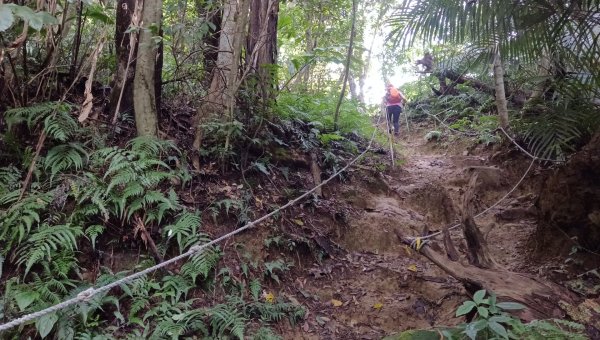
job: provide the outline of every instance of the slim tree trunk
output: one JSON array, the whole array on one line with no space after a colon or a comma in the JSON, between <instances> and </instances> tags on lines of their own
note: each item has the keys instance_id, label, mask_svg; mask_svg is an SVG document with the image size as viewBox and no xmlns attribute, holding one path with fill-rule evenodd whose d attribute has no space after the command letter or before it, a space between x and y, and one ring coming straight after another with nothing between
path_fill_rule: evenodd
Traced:
<instances>
[{"instance_id":1,"label":"slim tree trunk","mask_svg":"<svg viewBox=\"0 0 600 340\"><path fill-rule=\"evenodd\" d=\"M135 54L136 46L131 46L130 33L126 33L131 23L136 4L136 0L118 0L116 8L115 47L117 63L117 67L112 87L108 108L110 113L117 115L123 112L133 111L133 82L135 71Z\"/></svg>"},{"instance_id":2,"label":"slim tree trunk","mask_svg":"<svg viewBox=\"0 0 600 340\"><path fill-rule=\"evenodd\" d=\"M499 49L497 45L494 52L494 58L493 71L495 83L495 100L498 113L500 121L500 126L504 129L508 129L509 125L507 102L505 92L504 76L504 72L501 61Z\"/></svg>"},{"instance_id":3,"label":"slim tree trunk","mask_svg":"<svg viewBox=\"0 0 600 340\"><path fill-rule=\"evenodd\" d=\"M143 5L142 14L142 29L140 33L134 83L134 105L136 124L138 135L144 135L157 136L158 128L158 113L155 82L156 82L156 63L158 59L160 51L159 47L152 39L155 34L160 32L162 12L162 0L145 0ZM158 31L152 32L156 27L158 27Z\"/></svg>"},{"instance_id":4,"label":"slim tree trunk","mask_svg":"<svg viewBox=\"0 0 600 340\"><path fill-rule=\"evenodd\" d=\"M231 92L228 88L237 78L239 64L235 57L240 55L238 50L241 49L241 39L242 31L246 28L241 26L247 20L248 0L241 0L239 4L237 0L226 0L223 6L222 17L221 31L219 39L219 46L217 60L211 76L211 81L209 90L206 99L202 104L194 120L195 136L192 147L195 152L192 158L193 165L196 170L200 170L200 161L197 152L202 145L203 133L202 125L211 119L221 116L229 110L228 106L232 104L233 100Z\"/></svg>"},{"instance_id":5,"label":"slim tree trunk","mask_svg":"<svg viewBox=\"0 0 600 340\"><path fill-rule=\"evenodd\" d=\"M273 69L268 66L276 64L277 54L277 21L279 9L279 0L252 0L250 10L249 30L246 53L247 59L246 64L250 66L253 74L258 78L258 84L261 99L266 102L272 99L275 82Z\"/></svg>"},{"instance_id":6,"label":"slim tree trunk","mask_svg":"<svg viewBox=\"0 0 600 340\"><path fill-rule=\"evenodd\" d=\"M351 59L353 52L353 46L355 34L356 13L357 9L357 0L352 0L352 21L350 38L347 56L345 65L344 74L341 93L337 104L334 116L334 130L338 130L339 117L339 113L342 102L345 94L347 81L350 69L350 65Z\"/></svg>"}]
</instances>

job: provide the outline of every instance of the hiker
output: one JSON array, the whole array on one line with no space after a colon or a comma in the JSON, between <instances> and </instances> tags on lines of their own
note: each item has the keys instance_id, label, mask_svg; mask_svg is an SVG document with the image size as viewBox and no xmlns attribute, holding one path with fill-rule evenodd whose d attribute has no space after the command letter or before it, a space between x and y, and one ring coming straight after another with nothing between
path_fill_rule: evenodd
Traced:
<instances>
[{"instance_id":1,"label":"hiker","mask_svg":"<svg viewBox=\"0 0 600 340\"><path fill-rule=\"evenodd\" d=\"M406 97L402 93L401 91L395 88L392 84L388 82L386 86L386 94L384 98L384 102L386 106L388 123L394 127L394 135L397 136L399 135L399 118L402 111L403 106L406 101ZM389 132L392 132L391 127Z\"/></svg>"}]
</instances>

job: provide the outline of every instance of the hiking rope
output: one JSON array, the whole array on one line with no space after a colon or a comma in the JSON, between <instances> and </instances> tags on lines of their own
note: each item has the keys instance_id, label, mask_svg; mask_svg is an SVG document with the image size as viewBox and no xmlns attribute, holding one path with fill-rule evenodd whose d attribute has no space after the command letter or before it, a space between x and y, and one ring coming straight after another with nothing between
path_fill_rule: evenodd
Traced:
<instances>
[{"instance_id":1,"label":"hiking rope","mask_svg":"<svg viewBox=\"0 0 600 340\"><path fill-rule=\"evenodd\" d=\"M518 182L501 198L496 202L481 212L474 216L475 219L485 214L503 201L511 194L517 189L526 177L532 168L534 164L537 159L534 158L527 169L522 176ZM407 239L411 241L411 246L417 251L421 249L425 241L429 239L437 236L442 234L442 231L438 231L438 232L431 234L419 237L408 237ZM463 224L460 223L448 228L449 231L458 228Z\"/></svg>"},{"instance_id":2,"label":"hiking rope","mask_svg":"<svg viewBox=\"0 0 600 340\"><path fill-rule=\"evenodd\" d=\"M253 227L265 220L297 203L331 181L354 164L361 158L371 149L378 128L375 128L366 149L341 169L315 187L268 214L261 217L239 228L205 244L192 246L188 251L175 257L136 273L130 275L103 286L96 288L93 287L81 292L74 297L45 309L25 315L6 323L0 325L0 333L38 318L63 309L75 304L88 301L97 294L108 291L113 288L130 283L131 281L193 255L212 245ZM379 125L381 118L381 114L376 124Z\"/></svg>"}]
</instances>

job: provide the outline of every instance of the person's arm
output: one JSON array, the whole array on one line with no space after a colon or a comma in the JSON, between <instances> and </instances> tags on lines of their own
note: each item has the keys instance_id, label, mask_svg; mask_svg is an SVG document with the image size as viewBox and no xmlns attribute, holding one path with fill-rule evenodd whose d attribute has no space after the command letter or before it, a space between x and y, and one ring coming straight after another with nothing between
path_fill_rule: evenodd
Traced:
<instances>
[{"instance_id":1,"label":"person's arm","mask_svg":"<svg viewBox=\"0 0 600 340\"><path fill-rule=\"evenodd\" d=\"M407 100L406 96L404 95L402 91L399 90L399 95L400 93L401 100L403 104L406 104Z\"/></svg>"}]
</instances>

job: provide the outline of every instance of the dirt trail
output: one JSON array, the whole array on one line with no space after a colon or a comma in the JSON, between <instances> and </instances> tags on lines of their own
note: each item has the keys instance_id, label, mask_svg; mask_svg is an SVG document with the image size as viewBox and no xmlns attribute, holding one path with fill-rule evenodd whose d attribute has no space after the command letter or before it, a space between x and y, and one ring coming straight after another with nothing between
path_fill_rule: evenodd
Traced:
<instances>
[{"instance_id":1,"label":"dirt trail","mask_svg":"<svg viewBox=\"0 0 600 340\"><path fill-rule=\"evenodd\" d=\"M376 170L362 180L338 186L330 192L334 199L349 204L350 212L347 225L332 231L332 239L344 252L310 268L304 268L305 275L296 278L294 284L286 288L286 293L308 306L309 314L305 322L300 327L284 330L285 338L304 339L379 339L385 335L408 329L457 324L462 321L454 317L454 310L467 298L460 284L408 247L400 244L394 233L395 228L405 235L419 235L426 224L432 231L457 220L454 205L473 171L478 171L480 179L477 211L485 209L508 191L522 174L492 164L488 156L468 155L464 146L454 143L446 149L426 142L423 138L426 131L417 130L396 142L405 163L398 169L377 175ZM498 262L512 269L523 267L522 248L535 227L527 191L517 190L511 197L477 221L488 238L493 254ZM459 253L464 250L464 246L458 246Z\"/></svg>"}]
</instances>

